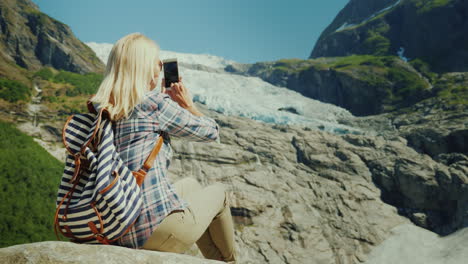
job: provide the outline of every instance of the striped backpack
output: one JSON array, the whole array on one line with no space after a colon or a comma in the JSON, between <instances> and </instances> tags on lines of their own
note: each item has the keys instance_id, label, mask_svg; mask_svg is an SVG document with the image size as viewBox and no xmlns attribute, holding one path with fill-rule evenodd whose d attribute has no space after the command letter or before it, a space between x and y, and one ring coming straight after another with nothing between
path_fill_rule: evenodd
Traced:
<instances>
[{"instance_id":1,"label":"striped backpack","mask_svg":"<svg viewBox=\"0 0 468 264\"><path fill-rule=\"evenodd\" d=\"M161 133L150 154L145 161L143 167L137 171L131 171L124 163L120 157L113 142L114 138L113 128L107 110L95 108L92 103L88 101L89 113L78 114L69 116L63 128L62 135L63 142L67 150L67 154L64 171L58 191L56 209L54 220L54 229L56 236L60 240L57 230L66 237L77 243L98 244L111 244L127 233L136 221L142 208L142 196L140 187L148 170L152 167L153 162L163 143L163 137Z\"/></svg>"}]
</instances>

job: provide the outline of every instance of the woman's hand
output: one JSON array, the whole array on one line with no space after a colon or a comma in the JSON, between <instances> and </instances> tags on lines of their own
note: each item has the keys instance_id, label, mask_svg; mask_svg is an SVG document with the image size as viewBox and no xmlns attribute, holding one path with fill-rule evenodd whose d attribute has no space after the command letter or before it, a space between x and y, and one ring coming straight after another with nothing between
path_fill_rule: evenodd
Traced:
<instances>
[{"instance_id":1,"label":"woman's hand","mask_svg":"<svg viewBox=\"0 0 468 264\"><path fill-rule=\"evenodd\" d=\"M188 110L193 114L195 115L202 116L203 114L196 109L191 96L188 90L182 82L182 77L179 77L179 81L176 83L171 83L170 90L165 89L165 80L163 77L162 82L162 88L163 86L162 92L168 94L171 98L172 100L176 102L182 107Z\"/></svg>"}]
</instances>

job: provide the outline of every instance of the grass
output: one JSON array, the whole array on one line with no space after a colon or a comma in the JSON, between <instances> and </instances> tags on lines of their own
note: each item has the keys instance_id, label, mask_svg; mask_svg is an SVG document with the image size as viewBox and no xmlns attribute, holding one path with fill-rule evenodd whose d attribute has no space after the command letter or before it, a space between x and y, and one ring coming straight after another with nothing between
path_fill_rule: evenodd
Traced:
<instances>
[{"instance_id":1,"label":"grass","mask_svg":"<svg viewBox=\"0 0 468 264\"><path fill-rule=\"evenodd\" d=\"M82 112L87 112L86 103L91 94L95 94L99 86L102 81L103 75L96 73L79 74L62 70L58 71L52 68L46 67L34 73L34 77L39 78L43 80L41 85L42 89L42 101L51 111L55 112L60 116L66 116L70 114Z\"/></svg>"},{"instance_id":2,"label":"grass","mask_svg":"<svg viewBox=\"0 0 468 264\"><path fill-rule=\"evenodd\" d=\"M66 96L89 95L94 94L97 90L104 77L100 74L96 73L92 73L80 74L67 71L61 70L55 73L49 68L43 68L35 73L34 76L38 77L44 80L46 80L54 83L71 84L66 90Z\"/></svg>"},{"instance_id":3,"label":"grass","mask_svg":"<svg viewBox=\"0 0 468 264\"><path fill-rule=\"evenodd\" d=\"M31 95L31 92L29 88L21 82L4 78L0 78L0 98L12 103L14 102L21 101L19 100L25 101L29 99Z\"/></svg>"},{"instance_id":4,"label":"grass","mask_svg":"<svg viewBox=\"0 0 468 264\"><path fill-rule=\"evenodd\" d=\"M418 13L425 13L430 11L434 9L435 8L441 7L446 5L453 1L454 0L412 0L414 4L418 9Z\"/></svg>"},{"instance_id":5,"label":"grass","mask_svg":"<svg viewBox=\"0 0 468 264\"><path fill-rule=\"evenodd\" d=\"M30 137L17 130L12 124L0 121L0 201L0 234L0 247L4 247L19 244L50 240L56 240L52 226L56 195L57 190L63 170L64 165L52 156Z\"/></svg>"},{"instance_id":6,"label":"grass","mask_svg":"<svg viewBox=\"0 0 468 264\"><path fill-rule=\"evenodd\" d=\"M436 97L443 99L448 103L453 105L458 104L464 105L468 105L468 80L459 80L455 77L449 74L446 74L437 81L434 86L436 89Z\"/></svg>"},{"instance_id":7,"label":"grass","mask_svg":"<svg viewBox=\"0 0 468 264\"><path fill-rule=\"evenodd\" d=\"M334 57L303 60L298 59L286 60L280 60L274 63L269 69L274 74L279 73L289 75L298 75L305 70L313 68L317 71L330 70L346 74L363 83L362 89L371 89L375 90L382 102L386 111L408 106L427 97L429 93L428 89L429 85L417 72L410 69L396 56L356 55L341 57ZM430 81L438 76L431 72L429 66L422 60L418 60L413 63L416 69L428 76ZM370 92L363 90L363 94Z\"/></svg>"},{"instance_id":8,"label":"grass","mask_svg":"<svg viewBox=\"0 0 468 264\"><path fill-rule=\"evenodd\" d=\"M431 70L429 63L428 63L421 58L418 58L411 60L409 63L419 72L430 81L433 82L435 82L438 77L438 75Z\"/></svg>"}]
</instances>

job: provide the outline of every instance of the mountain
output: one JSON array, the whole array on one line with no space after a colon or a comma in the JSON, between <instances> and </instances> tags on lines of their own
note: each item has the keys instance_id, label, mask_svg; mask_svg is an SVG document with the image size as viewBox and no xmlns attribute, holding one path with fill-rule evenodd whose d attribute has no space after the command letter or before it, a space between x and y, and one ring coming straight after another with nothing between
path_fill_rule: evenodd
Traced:
<instances>
[{"instance_id":1,"label":"mountain","mask_svg":"<svg viewBox=\"0 0 468 264\"><path fill-rule=\"evenodd\" d=\"M78 73L101 72L105 69L103 64L89 47L76 38L70 28L61 22L41 12L37 6L30 0L2 0L0 3L0 52L0 75L9 77L17 66L32 71L37 71L43 66L50 66L55 68Z\"/></svg>"},{"instance_id":2,"label":"mountain","mask_svg":"<svg viewBox=\"0 0 468 264\"><path fill-rule=\"evenodd\" d=\"M431 69L437 73L468 71L468 37L466 33L468 26L468 2L464 0L351 0L321 35L309 58L344 56L355 54L382 55L399 55L412 59L419 59L429 64Z\"/></svg>"},{"instance_id":3,"label":"mountain","mask_svg":"<svg viewBox=\"0 0 468 264\"><path fill-rule=\"evenodd\" d=\"M409 259L414 262L455 263L466 258L468 251L464 245L468 224L468 100L467 96L468 72L434 73L424 60L406 60L403 55L358 55L300 60L290 59L252 64L242 64L205 54L187 54L162 51L162 58L178 57L182 75L200 110L206 115L214 118L220 126L220 142L204 143L172 138L171 143L174 153L168 175L171 182L187 177L195 178L204 186L217 182L224 183L228 189L235 226L235 237L241 263L403 263ZM42 150L36 142L59 160L63 160L64 149L60 134L67 115L86 110L84 102L96 90L103 74L91 72L82 74L48 66L34 71L18 66L16 61L9 61L9 73L0 80L0 118L12 124L0 124L0 164L1 197L6 200L0 214L6 224L0 229L3 246L41 240L53 240L49 227L53 218L49 198L57 191L60 163ZM26 258L34 262L88 262L88 257L68 253L92 248L71 243L43 242L0 249L0 262L14 262ZM196 260L175 254L154 254L122 249L122 261L145 262L149 255L167 263L173 255L176 262ZM356 22L392 3L376 0L374 4L362 1L367 8L358 8L355 12ZM101 60L105 62L112 44L87 43ZM101 246L88 253L112 256L105 260L113 260L115 247ZM186 254L203 257L195 244ZM18 5L31 2L18 1Z\"/></svg>"},{"instance_id":4,"label":"mountain","mask_svg":"<svg viewBox=\"0 0 468 264\"><path fill-rule=\"evenodd\" d=\"M248 65L238 65L234 64L226 67L226 71L249 76L257 76L274 85L291 89L298 92L307 97L342 107L350 111L353 115L362 116L378 114L409 106L430 96L434 91L431 84L426 77L419 72L411 65L394 56L353 55L345 57L334 57L303 60L299 59L286 59L270 62L260 62Z\"/></svg>"},{"instance_id":5,"label":"mountain","mask_svg":"<svg viewBox=\"0 0 468 264\"><path fill-rule=\"evenodd\" d=\"M353 118L347 110L338 107L305 97L295 91L275 86L257 77L242 76L224 71L224 67L236 63L217 56L202 54L188 54L162 50L160 59L173 58L178 58L180 74L195 100L204 104L210 109L227 115L242 116L268 123L285 124L299 124L311 128L320 129L336 133L357 132L352 126L345 126L341 124L343 120ZM87 43L96 53L102 61L106 62L112 47L109 43L94 43Z\"/></svg>"},{"instance_id":6,"label":"mountain","mask_svg":"<svg viewBox=\"0 0 468 264\"><path fill-rule=\"evenodd\" d=\"M350 111L353 115L366 116L398 111L431 98L437 98L450 105L468 105L468 88L462 85L464 79L452 79L452 72L468 71L468 37L466 33L468 26L468 2L459 0L351 0L323 32L317 42L309 59L285 59L269 62L260 62L252 64L232 64L225 67L225 71L247 76L256 76L276 86L285 87L298 92L305 96L342 107ZM447 77L453 83L447 84Z\"/></svg>"}]
</instances>

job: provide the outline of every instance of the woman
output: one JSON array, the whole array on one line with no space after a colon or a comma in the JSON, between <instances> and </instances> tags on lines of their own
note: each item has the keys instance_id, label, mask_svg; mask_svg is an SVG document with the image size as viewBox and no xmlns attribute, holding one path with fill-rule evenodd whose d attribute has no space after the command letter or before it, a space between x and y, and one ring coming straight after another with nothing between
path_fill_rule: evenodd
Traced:
<instances>
[{"instance_id":1,"label":"woman","mask_svg":"<svg viewBox=\"0 0 468 264\"><path fill-rule=\"evenodd\" d=\"M196 243L206 258L231 262L235 261L233 221L224 185L218 183L203 188L195 179L185 178L173 184L167 179L167 172L172 155L169 134L195 141L212 142L219 138L219 127L214 119L204 116L195 106L187 89L181 81L171 84L170 91L165 90L163 78L160 92L155 87L163 66L159 58L159 47L156 43L140 33L132 33L115 42L108 59L105 76L96 94L90 101L108 109L111 118L115 123L115 144L122 159L131 170L139 170L160 135L158 131L163 131L164 143L154 163L153 169L149 170L141 187L143 194L144 203L140 216L129 232L119 239L117 244L128 247L182 253Z\"/></svg>"}]
</instances>

